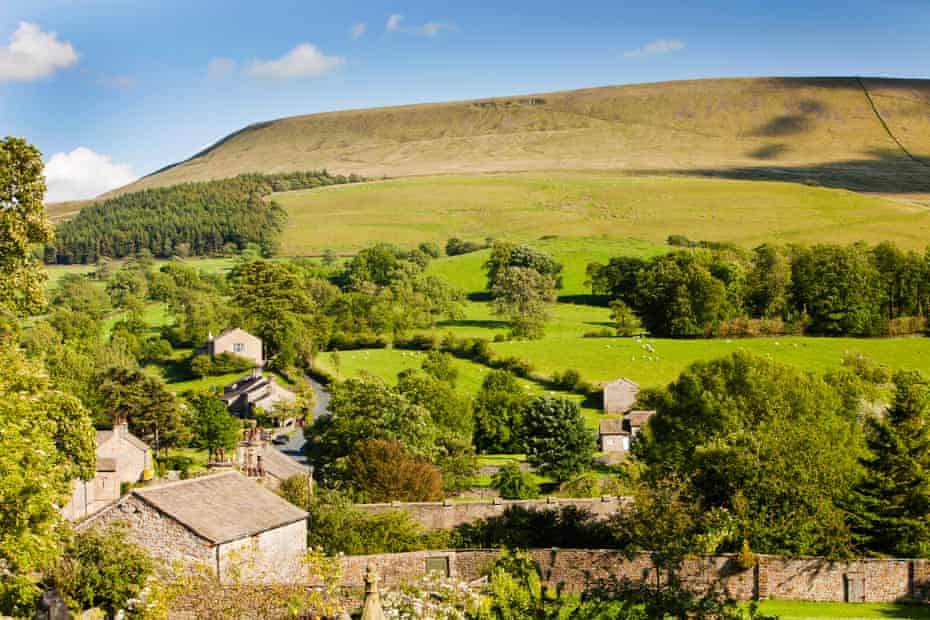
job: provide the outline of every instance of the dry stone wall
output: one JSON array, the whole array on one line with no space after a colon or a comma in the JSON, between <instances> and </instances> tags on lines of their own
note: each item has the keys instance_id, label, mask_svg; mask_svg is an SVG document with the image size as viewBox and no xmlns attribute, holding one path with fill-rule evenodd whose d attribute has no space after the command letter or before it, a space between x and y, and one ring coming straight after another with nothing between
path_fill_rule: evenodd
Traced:
<instances>
[{"instance_id":1,"label":"dry stone wall","mask_svg":"<svg viewBox=\"0 0 930 620\"><path fill-rule=\"evenodd\" d=\"M820 559L794 559L759 555L759 565L747 570L740 569L732 555L697 557L686 559L680 569L679 576L687 589L697 594L716 592L738 600L774 598L792 600L870 602L891 602L926 598L930 591L930 560L888 560L874 559L839 561ZM546 584L562 592L577 593L600 583L628 581L634 584L656 580L656 570L648 553L630 559L618 551L573 549L535 549L528 552L537 564ZM451 576L468 582L481 577L484 570L499 554L499 550L464 550L460 551L429 551L341 558L344 586L353 589L361 588L366 567L370 564L377 568L385 586L390 587L420 578L430 570L446 569Z\"/></svg>"},{"instance_id":2,"label":"dry stone wall","mask_svg":"<svg viewBox=\"0 0 930 620\"><path fill-rule=\"evenodd\" d=\"M598 499L563 499L551 498L544 500L503 500L499 499L464 502L448 501L440 502L404 503L399 502L355 505L356 509L369 512L376 512L390 510L402 510L408 512L427 529L450 529L471 523L476 520L500 516L510 507L520 507L530 510L557 510L566 506L572 506L590 511L595 516L605 518L615 513L630 500L624 497L605 496Z\"/></svg>"}]
</instances>

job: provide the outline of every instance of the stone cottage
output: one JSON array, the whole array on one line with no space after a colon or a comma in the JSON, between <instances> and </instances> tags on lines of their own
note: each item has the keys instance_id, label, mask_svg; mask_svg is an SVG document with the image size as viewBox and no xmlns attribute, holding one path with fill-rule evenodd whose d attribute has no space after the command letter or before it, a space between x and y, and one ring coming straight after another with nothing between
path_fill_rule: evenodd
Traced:
<instances>
[{"instance_id":1,"label":"stone cottage","mask_svg":"<svg viewBox=\"0 0 930 620\"><path fill-rule=\"evenodd\" d=\"M124 499L81 524L78 530L118 523L125 525L128 540L138 545L155 558L170 563L201 564L210 568L222 581L230 579L230 568L239 568L242 581L253 583L274 583L300 579L301 562L307 551L307 514L264 487L235 471L226 472L182 481L135 489Z\"/></svg>"},{"instance_id":2,"label":"stone cottage","mask_svg":"<svg viewBox=\"0 0 930 620\"><path fill-rule=\"evenodd\" d=\"M620 418L602 420L599 425L599 446L601 451L610 454L622 454L628 452L630 445L630 432L624 429L624 420Z\"/></svg>"},{"instance_id":3,"label":"stone cottage","mask_svg":"<svg viewBox=\"0 0 930 620\"><path fill-rule=\"evenodd\" d=\"M258 366L264 365L262 340L240 328L232 328L223 331L215 337L211 333L205 348L206 353L212 357L228 352L251 360Z\"/></svg>"},{"instance_id":4,"label":"stone cottage","mask_svg":"<svg viewBox=\"0 0 930 620\"><path fill-rule=\"evenodd\" d=\"M134 483L151 478L153 470L151 453L148 445L130 432L126 420L119 420L110 431L97 431L95 438L96 471L94 479L89 481L75 480L72 484L72 496L62 510L65 519L76 520L84 518L119 500L123 483Z\"/></svg>"},{"instance_id":5,"label":"stone cottage","mask_svg":"<svg viewBox=\"0 0 930 620\"><path fill-rule=\"evenodd\" d=\"M640 433L642 429L657 412L654 410L642 410L638 411L632 411L627 414L624 419L624 429L629 432L631 438L635 438Z\"/></svg>"},{"instance_id":6,"label":"stone cottage","mask_svg":"<svg viewBox=\"0 0 930 620\"><path fill-rule=\"evenodd\" d=\"M267 412L271 411L277 402L293 403L296 399L296 394L280 385L275 380L273 376L266 376L258 369L254 369L251 374L225 386L220 398L232 414L241 417L253 417L255 408L260 408Z\"/></svg>"},{"instance_id":7,"label":"stone cottage","mask_svg":"<svg viewBox=\"0 0 930 620\"><path fill-rule=\"evenodd\" d=\"M605 384L603 388L603 397L604 413L609 414L622 414L631 410L635 403L638 394L640 390L640 386L636 383L624 377L622 377Z\"/></svg>"}]
</instances>

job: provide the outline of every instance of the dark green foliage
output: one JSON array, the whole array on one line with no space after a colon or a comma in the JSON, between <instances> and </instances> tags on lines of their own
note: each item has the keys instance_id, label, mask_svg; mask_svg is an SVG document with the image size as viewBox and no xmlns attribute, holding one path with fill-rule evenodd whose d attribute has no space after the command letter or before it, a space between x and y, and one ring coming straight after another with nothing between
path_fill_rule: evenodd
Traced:
<instances>
[{"instance_id":1,"label":"dark green foliage","mask_svg":"<svg viewBox=\"0 0 930 620\"><path fill-rule=\"evenodd\" d=\"M56 308L66 308L72 311L87 314L95 320L100 320L112 310L111 299L102 286L79 274L66 274L58 283L51 296L50 304Z\"/></svg>"},{"instance_id":2,"label":"dark green foliage","mask_svg":"<svg viewBox=\"0 0 930 620\"><path fill-rule=\"evenodd\" d=\"M902 372L895 375L896 390L894 399L884 418L869 418L867 441L869 453L863 460L866 475L853 491L851 506L851 523L863 546L871 552L898 557L930 558L930 451L930 386L925 378L914 372Z\"/></svg>"},{"instance_id":3,"label":"dark green foliage","mask_svg":"<svg viewBox=\"0 0 930 620\"><path fill-rule=\"evenodd\" d=\"M523 416L529 399L525 391L511 374L505 371L495 370L486 376L474 403L474 417L475 421L474 442L477 451L485 453L519 453L522 449L523 427Z\"/></svg>"},{"instance_id":4,"label":"dark green foliage","mask_svg":"<svg viewBox=\"0 0 930 620\"><path fill-rule=\"evenodd\" d=\"M346 460L346 482L353 491L356 501L364 503L380 503L393 501L414 502L440 501L443 496L442 478L437 468L423 458L407 452L401 442L375 439L358 443Z\"/></svg>"},{"instance_id":5,"label":"dark green foliage","mask_svg":"<svg viewBox=\"0 0 930 620\"><path fill-rule=\"evenodd\" d=\"M501 467L499 471L492 477L491 487L497 490L503 499L533 499L539 497L539 489L532 476L529 472L524 472L517 463L511 462Z\"/></svg>"},{"instance_id":6,"label":"dark green foliage","mask_svg":"<svg viewBox=\"0 0 930 620\"><path fill-rule=\"evenodd\" d=\"M193 357L190 362L190 369L192 374L197 377L216 376L238 372L244 372L253 368L255 364L254 360L242 357L231 352L224 352L212 357L206 354Z\"/></svg>"},{"instance_id":7,"label":"dark green foliage","mask_svg":"<svg viewBox=\"0 0 930 620\"><path fill-rule=\"evenodd\" d=\"M448 256L453 256L465 254L484 249L486 245L469 241L464 241L458 238L453 237L448 239L445 247L445 251Z\"/></svg>"},{"instance_id":8,"label":"dark green foliage","mask_svg":"<svg viewBox=\"0 0 930 620\"><path fill-rule=\"evenodd\" d=\"M189 433L181 418L180 404L177 399L167 388L162 380L138 370L117 367L113 367L99 374L97 378L99 384L98 388L102 409L114 422L121 419L127 419L130 431L149 443L156 452L168 447L183 444L188 439Z\"/></svg>"},{"instance_id":9,"label":"dark green foliage","mask_svg":"<svg viewBox=\"0 0 930 620\"><path fill-rule=\"evenodd\" d=\"M112 617L121 609L125 609L129 600L138 597L154 567L152 559L144 550L127 541L124 531L115 527L102 531L91 528L78 534L67 545L64 556L52 574L51 584L61 592L72 609L81 610L99 608Z\"/></svg>"},{"instance_id":10,"label":"dark green foliage","mask_svg":"<svg viewBox=\"0 0 930 620\"><path fill-rule=\"evenodd\" d=\"M434 351L428 351L421 366L424 372L438 380L445 382L454 387L458 376L458 371L454 365L452 355L446 352Z\"/></svg>"},{"instance_id":11,"label":"dark green foliage","mask_svg":"<svg viewBox=\"0 0 930 620\"><path fill-rule=\"evenodd\" d=\"M302 172L275 175L247 174L228 179L184 184L163 188L139 191L111 198L82 209L77 217L58 226L54 242L46 248L46 261L52 263L95 263L102 257L120 258L132 255L144 248L156 257L168 258L184 252L197 256L222 253L228 243L242 249L249 243L258 244L265 253L272 251L287 216L280 206L267 198L276 188L303 189L351 181L344 177L333 177L325 172Z\"/></svg>"},{"instance_id":12,"label":"dark green foliage","mask_svg":"<svg viewBox=\"0 0 930 620\"><path fill-rule=\"evenodd\" d=\"M471 399L458 393L452 385L420 371L410 369L399 374L397 390L410 403L424 408L430 412L432 422L443 430L457 437L467 438L472 436L474 426Z\"/></svg>"},{"instance_id":13,"label":"dark green foliage","mask_svg":"<svg viewBox=\"0 0 930 620\"><path fill-rule=\"evenodd\" d=\"M241 435L241 422L230 414L223 403L215 395L208 392L199 392L188 398L191 410L189 425L193 435L192 439L195 446L210 452L216 449L225 450L233 450Z\"/></svg>"},{"instance_id":14,"label":"dark green foliage","mask_svg":"<svg viewBox=\"0 0 930 620\"><path fill-rule=\"evenodd\" d=\"M475 521L460 530L465 547L484 548L502 547L523 549L561 547L566 548L616 548L619 542L610 526L604 521L592 515L589 511L572 506L567 506L550 510L533 510L518 506L509 506L502 515Z\"/></svg>"},{"instance_id":15,"label":"dark green foliage","mask_svg":"<svg viewBox=\"0 0 930 620\"><path fill-rule=\"evenodd\" d=\"M560 481L566 480L586 469L590 464L593 457L596 441L593 433L586 428L584 419L576 402L565 399L544 396L532 399L526 407L524 415L524 428L526 452L529 461L542 475L549 475Z\"/></svg>"},{"instance_id":16,"label":"dark green foliage","mask_svg":"<svg viewBox=\"0 0 930 620\"><path fill-rule=\"evenodd\" d=\"M691 364L667 389L652 393L644 405L658 410L648 427L633 445L634 454L647 466L646 479L679 478L694 488L687 491L702 514L721 509L734 520L719 545L721 550L736 550L741 540L748 539L755 550L766 553L842 556L852 553L852 542L839 505L853 487L860 471L857 459L862 450L862 437L857 425L858 381L848 372L826 380L746 353L736 353L722 359Z\"/></svg>"}]
</instances>

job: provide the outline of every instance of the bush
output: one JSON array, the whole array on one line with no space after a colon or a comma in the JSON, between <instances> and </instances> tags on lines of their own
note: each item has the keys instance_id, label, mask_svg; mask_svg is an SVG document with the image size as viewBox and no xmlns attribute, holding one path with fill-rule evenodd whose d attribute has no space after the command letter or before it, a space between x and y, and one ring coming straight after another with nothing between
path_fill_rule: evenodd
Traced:
<instances>
[{"instance_id":1,"label":"bush","mask_svg":"<svg viewBox=\"0 0 930 620\"><path fill-rule=\"evenodd\" d=\"M736 556L736 564L743 570L748 570L754 567L756 563L756 558L749 545L748 540L744 539L740 550Z\"/></svg>"},{"instance_id":2,"label":"bush","mask_svg":"<svg viewBox=\"0 0 930 620\"><path fill-rule=\"evenodd\" d=\"M190 362L190 370L193 375L198 377L215 376L239 372L245 372L255 367L254 361L230 352L225 352L213 357L206 355L198 355L192 358Z\"/></svg>"},{"instance_id":3,"label":"bush","mask_svg":"<svg viewBox=\"0 0 930 620\"><path fill-rule=\"evenodd\" d=\"M620 478L613 476L606 476L595 473L586 473L563 483L559 486L558 495L567 498L593 498L608 495L619 496L624 494L624 488Z\"/></svg>"},{"instance_id":4,"label":"bush","mask_svg":"<svg viewBox=\"0 0 930 620\"><path fill-rule=\"evenodd\" d=\"M570 369L561 373L557 372L553 373L552 380L552 386L559 390L572 391L583 382L579 370Z\"/></svg>"},{"instance_id":5,"label":"bush","mask_svg":"<svg viewBox=\"0 0 930 620\"><path fill-rule=\"evenodd\" d=\"M539 490L532 475L528 472L523 471L517 463L511 462L503 466L492 478L491 487L497 490L504 499L534 499L539 497Z\"/></svg>"},{"instance_id":6,"label":"bush","mask_svg":"<svg viewBox=\"0 0 930 620\"><path fill-rule=\"evenodd\" d=\"M488 246L470 241L464 241L458 238L454 237L448 239L445 248L446 254L449 256L453 256L465 254L480 250Z\"/></svg>"},{"instance_id":7,"label":"bush","mask_svg":"<svg viewBox=\"0 0 930 620\"><path fill-rule=\"evenodd\" d=\"M549 510L533 510L517 505L508 507L502 515L476 521L461 528L461 544L467 547L482 548L506 547L523 549L560 547L567 548L616 548L619 544L609 524L595 517L590 511L572 506L566 506Z\"/></svg>"},{"instance_id":8,"label":"bush","mask_svg":"<svg viewBox=\"0 0 930 620\"><path fill-rule=\"evenodd\" d=\"M346 350L365 349L382 349L387 347L390 343L388 339L384 336L380 336L373 333L353 333L337 332L330 338L329 345L330 349Z\"/></svg>"},{"instance_id":9,"label":"bush","mask_svg":"<svg viewBox=\"0 0 930 620\"><path fill-rule=\"evenodd\" d=\"M609 328L598 328L598 329L585 332L583 335L584 338L611 338L616 336L615 331Z\"/></svg>"},{"instance_id":10,"label":"bush","mask_svg":"<svg viewBox=\"0 0 930 620\"><path fill-rule=\"evenodd\" d=\"M377 439L361 442L346 459L346 481L352 487L360 501L375 503L394 501L417 502L442 500L442 478L437 468L429 462L406 451L401 442Z\"/></svg>"},{"instance_id":11,"label":"bush","mask_svg":"<svg viewBox=\"0 0 930 620\"><path fill-rule=\"evenodd\" d=\"M529 361L511 356L512 357L504 358L495 364L496 367L506 370L511 373L522 378L528 378L534 369L534 367Z\"/></svg>"}]
</instances>

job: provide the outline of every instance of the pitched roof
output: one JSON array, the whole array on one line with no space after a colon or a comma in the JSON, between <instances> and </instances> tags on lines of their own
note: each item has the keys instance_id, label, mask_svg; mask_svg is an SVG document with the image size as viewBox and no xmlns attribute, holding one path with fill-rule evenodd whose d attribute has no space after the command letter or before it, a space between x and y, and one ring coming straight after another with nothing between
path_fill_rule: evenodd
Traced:
<instances>
[{"instance_id":1,"label":"pitched roof","mask_svg":"<svg viewBox=\"0 0 930 620\"><path fill-rule=\"evenodd\" d=\"M221 338L236 332L240 332L250 337L258 339L258 337L253 335L245 330L238 327L232 327L224 330L215 336L214 340Z\"/></svg>"},{"instance_id":2,"label":"pitched roof","mask_svg":"<svg viewBox=\"0 0 930 620\"><path fill-rule=\"evenodd\" d=\"M280 480L285 480L295 475L300 475L307 476L309 473L309 467L301 464L292 458L286 455L273 446L267 445L261 454L262 458L262 465L265 471L270 475Z\"/></svg>"},{"instance_id":3,"label":"pitched roof","mask_svg":"<svg viewBox=\"0 0 930 620\"><path fill-rule=\"evenodd\" d=\"M307 514L272 492L235 471L223 473L157 486L134 489L133 494L180 523L201 537L216 544L237 540L299 521L306 518Z\"/></svg>"},{"instance_id":4,"label":"pitched roof","mask_svg":"<svg viewBox=\"0 0 930 620\"><path fill-rule=\"evenodd\" d=\"M622 435L629 434L623 430L623 420L620 418L613 418L611 419L606 419L601 421L599 425L599 435Z\"/></svg>"},{"instance_id":5,"label":"pitched roof","mask_svg":"<svg viewBox=\"0 0 930 620\"><path fill-rule=\"evenodd\" d=\"M120 436L132 445L143 451L147 451L151 448L146 443L131 433L125 433ZM113 438L114 432L111 430L98 430L95 434L95 445L98 447L102 445Z\"/></svg>"},{"instance_id":6,"label":"pitched roof","mask_svg":"<svg viewBox=\"0 0 930 620\"><path fill-rule=\"evenodd\" d=\"M645 424L650 418L656 414L656 410L639 410L635 411L631 411L628 415L627 418L631 427L641 426Z\"/></svg>"},{"instance_id":7,"label":"pitched roof","mask_svg":"<svg viewBox=\"0 0 930 620\"><path fill-rule=\"evenodd\" d=\"M636 388L640 388L639 384L625 377L621 377L605 384L605 387L608 386L623 384L624 383Z\"/></svg>"}]
</instances>

